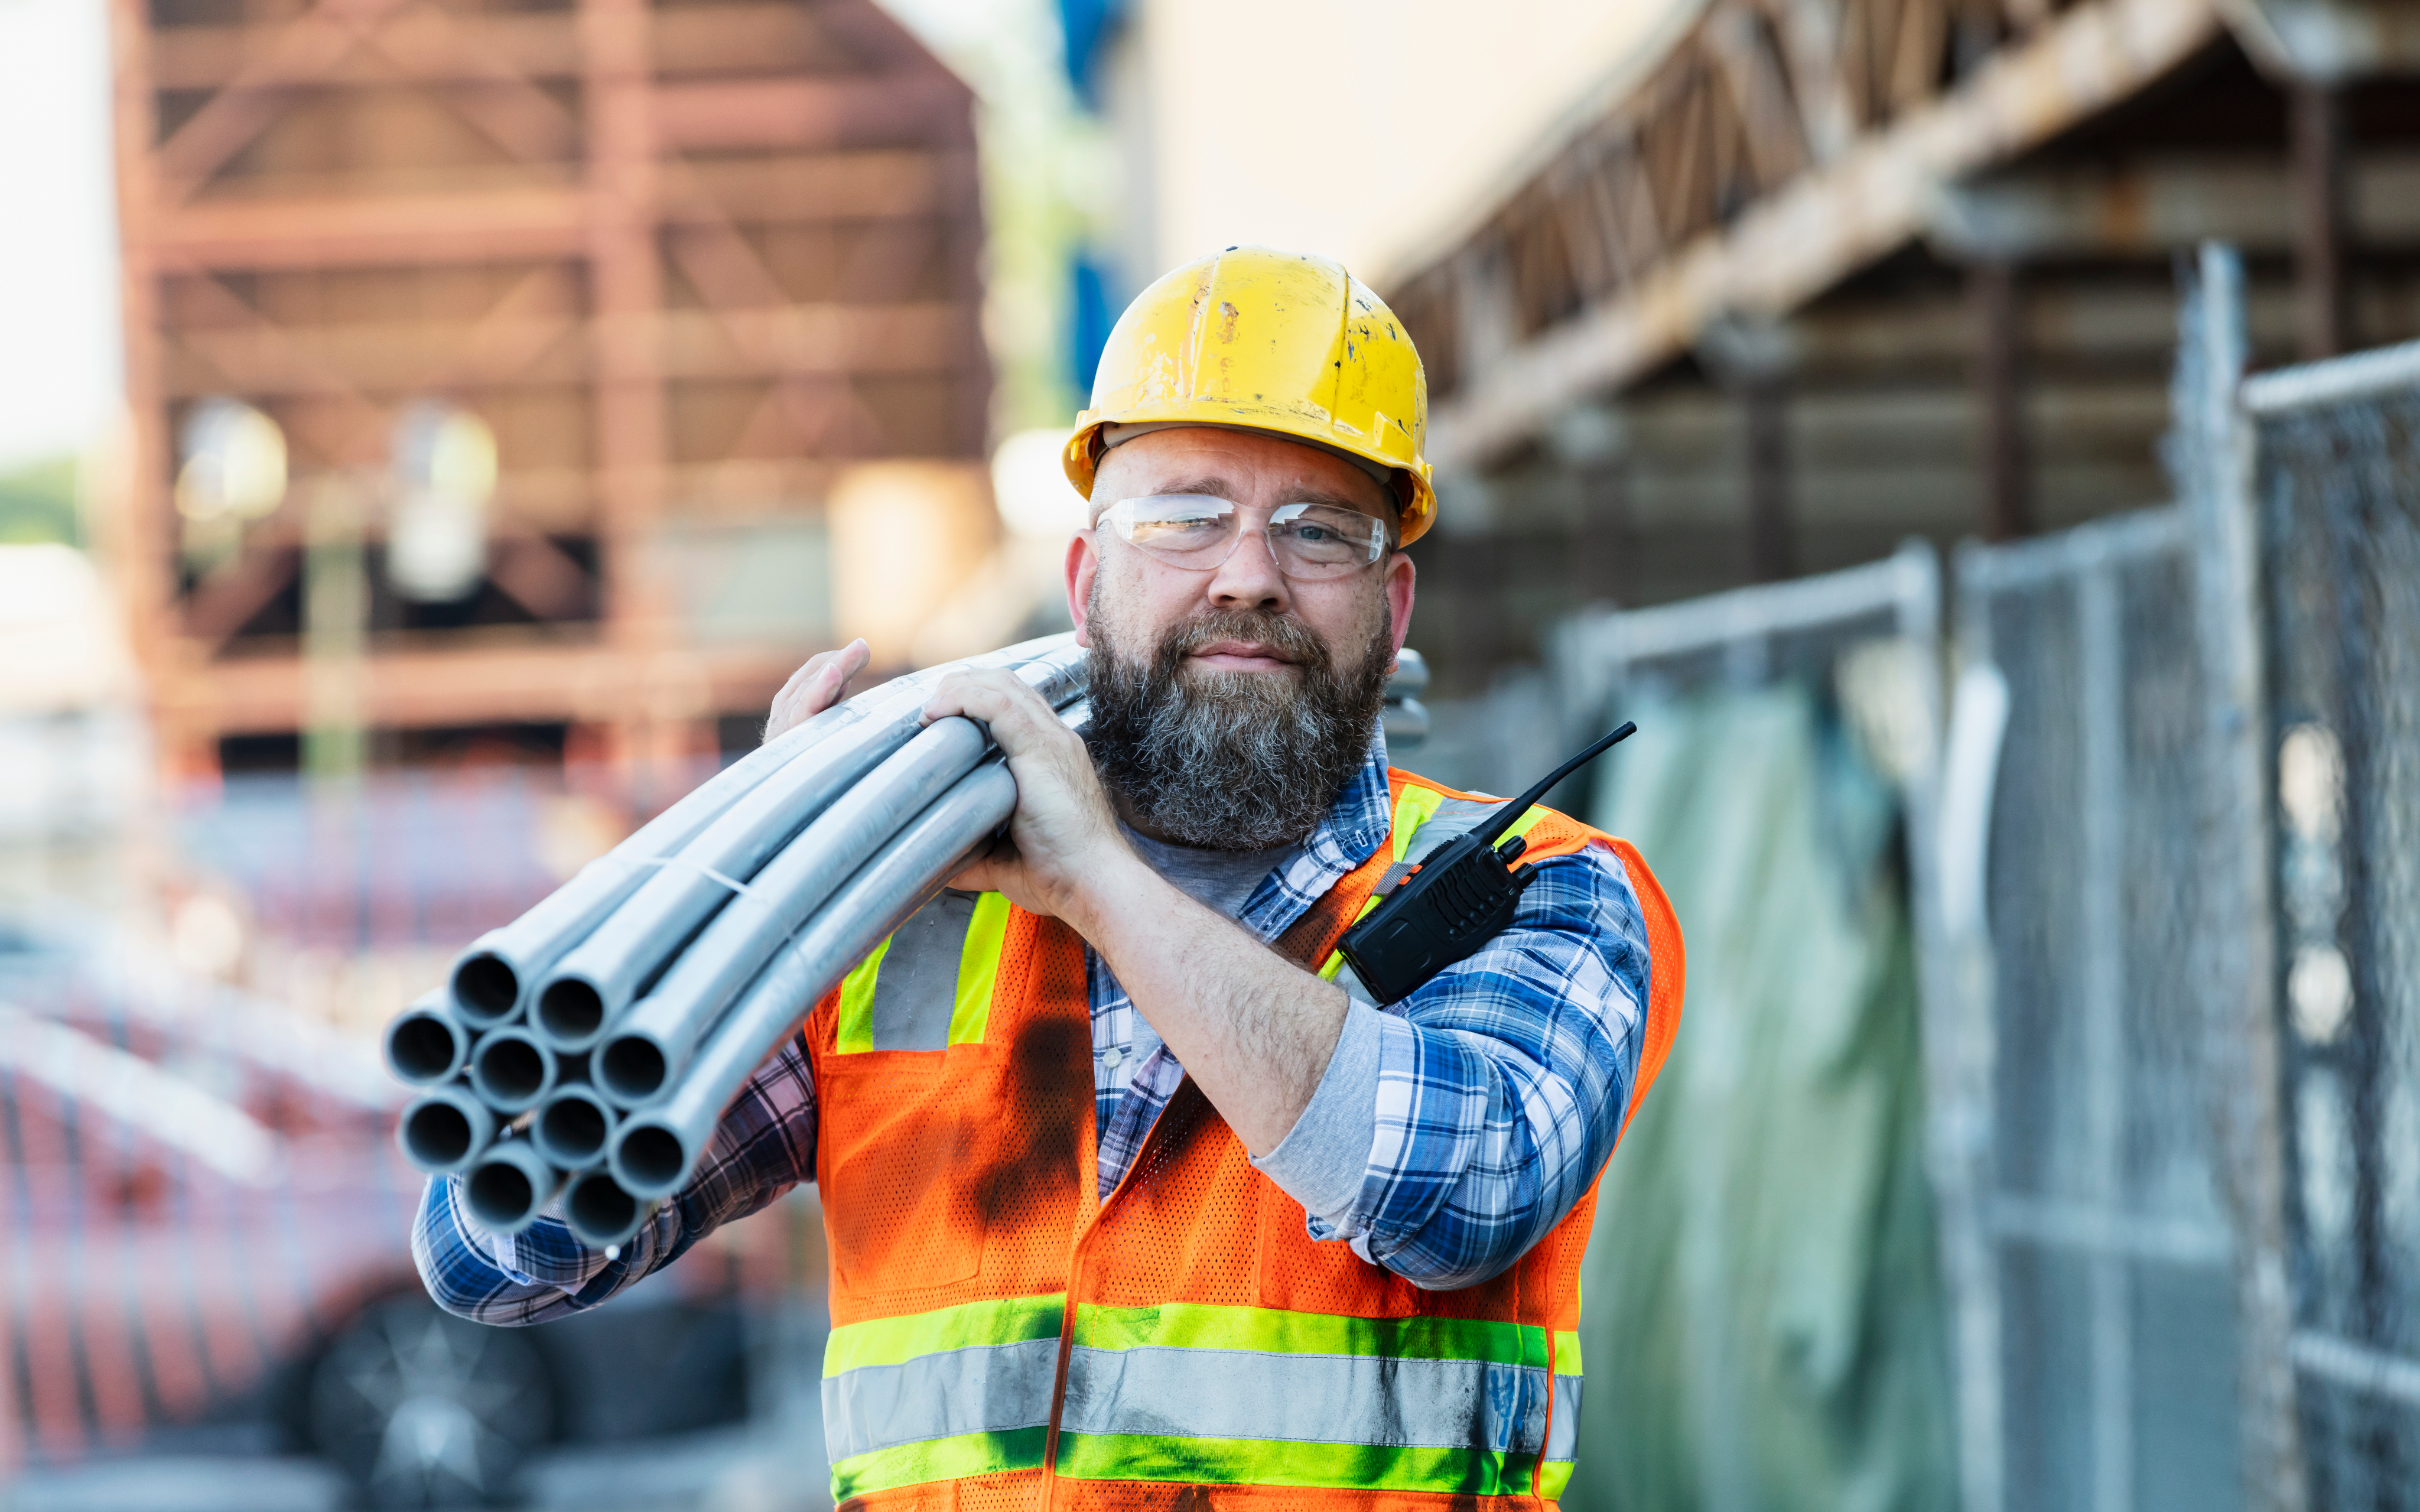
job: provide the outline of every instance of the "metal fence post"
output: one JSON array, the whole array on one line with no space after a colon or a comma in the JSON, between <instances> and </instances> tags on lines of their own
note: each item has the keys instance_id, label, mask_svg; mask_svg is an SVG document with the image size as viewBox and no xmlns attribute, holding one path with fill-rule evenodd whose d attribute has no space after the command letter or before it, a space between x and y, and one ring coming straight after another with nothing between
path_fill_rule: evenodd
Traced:
<instances>
[{"instance_id":1,"label":"metal fence post","mask_svg":"<svg viewBox=\"0 0 2420 1512\"><path fill-rule=\"evenodd\" d=\"M2193 451L2183 469L2195 531L2196 628L2207 692L2209 782L2203 834L2205 1001L2214 1014L2212 1047L2222 1083L2215 1098L2235 1227L2241 1372L2240 1392L2246 1505L2260 1512L2301 1512L2307 1505L2291 1353L2292 1316L2288 1289L2273 877L2275 865L2262 639L2264 614L2255 497L2255 429L2238 397L2246 360L2242 262L2231 246L2204 246L2184 339L2198 348L2184 365Z\"/></svg>"}]
</instances>

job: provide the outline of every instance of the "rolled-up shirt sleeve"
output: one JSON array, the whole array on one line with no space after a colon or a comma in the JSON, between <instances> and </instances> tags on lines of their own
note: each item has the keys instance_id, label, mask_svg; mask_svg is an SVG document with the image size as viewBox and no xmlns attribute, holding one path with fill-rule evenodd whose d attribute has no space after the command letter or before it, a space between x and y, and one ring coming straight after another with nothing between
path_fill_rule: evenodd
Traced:
<instances>
[{"instance_id":1,"label":"rolled-up shirt sleeve","mask_svg":"<svg viewBox=\"0 0 2420 1512\"><path fill-rule=\"evenodd\" d=\"M462 1203L460 1177L431 1178L414 1221L411 1243L414 1263L431 1298L449 1313L490 1325L512 1326L547 1321L597 1306L675 1260L713 1229L764 1208L814 1173L818 1109L804 1044L795 1037L757 1071L721 1120L693 1181L657 1210L631 1239L610 1255L578 1240L560 1215L559 1202L520 1234L503 1235L479 1227Z\"/></svg>"},{"instance_id":2,"label":"rolled-up shirt sleeve","mask_svg":"<svg viewBox=\"0 0 2420 1512\"><path fill-rule=\"evenodd\" d=\"M1566 1216L1600 1173L1617 1142L1642 1046L1652 966L1639 906L1621 860L1606 847L1541 862L1512 925L1480 951L1383 1011L1355 1005L1320 1085L1287 1139L1255 1164L1305 1207L1312 1238L1347 1240L1358 1254L1427 1289L1472 1286L1507 1269Z\"/></svg>"}]
</instances>

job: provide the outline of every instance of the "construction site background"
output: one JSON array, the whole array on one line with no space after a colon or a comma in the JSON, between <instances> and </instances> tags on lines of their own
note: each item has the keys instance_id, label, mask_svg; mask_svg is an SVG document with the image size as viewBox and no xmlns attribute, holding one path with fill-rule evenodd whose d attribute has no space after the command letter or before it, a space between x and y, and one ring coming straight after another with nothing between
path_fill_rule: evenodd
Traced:
<instances>
[{"instance_id":1,"label":"construction site background","mask_svg":"<svg viewBox=\"0 0 2420 1512\"><path fill-rule=\"evenodd\" d=\"M807 654L863 634L882 676L1064 626L1060 561L1082 510L1056 460L1117 310L1158 270L1251 241L1341 257L1393 304L1426 358L1440 522L1416 547L1430 738L1398 760L1455 786L1506 792L1621 716L1643 734L1558 803L1636 839L1668 877L1692 946L1690 1013L1668 1076L1607 1171L1583 1325L1591 1382L1572 1508L2394 1508L2420 1499L2420 960L2406 946L2419 451L2420 9L2393 0L1546 0L1507 20L1432 3L1151 0L10 0L0 8L0 190L32 234L0 248L0 1506L265 1506L471 1497L540 1506L819 1506L822 1234L812 1191L737 1228L594 1320L523 1334L453 1327L419 1300L402 1243L418 1180L395 1159L374 1032L481 930L516 914L755 739L772 693Z\"/></svg>"}]
</instances>

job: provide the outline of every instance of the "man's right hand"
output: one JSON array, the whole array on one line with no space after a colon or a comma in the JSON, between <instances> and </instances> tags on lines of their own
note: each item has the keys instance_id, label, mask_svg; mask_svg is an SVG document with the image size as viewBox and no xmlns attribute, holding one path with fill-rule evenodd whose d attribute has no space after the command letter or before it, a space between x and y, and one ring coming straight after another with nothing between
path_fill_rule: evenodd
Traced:
<instances>
[{"instance_id":1,"label":"man's right hand","mask_svg":"<svg viewBox=\"0 0 2420 1512\"><path fill-rule=\"evenodd\" d=\"M871 658L867 643L861 638L839 649L820 653L809 660L788 679L772 703L763 738L768 742L834 705L844 696L848 681L864 669Z\"/></svg>"}]
</instances>

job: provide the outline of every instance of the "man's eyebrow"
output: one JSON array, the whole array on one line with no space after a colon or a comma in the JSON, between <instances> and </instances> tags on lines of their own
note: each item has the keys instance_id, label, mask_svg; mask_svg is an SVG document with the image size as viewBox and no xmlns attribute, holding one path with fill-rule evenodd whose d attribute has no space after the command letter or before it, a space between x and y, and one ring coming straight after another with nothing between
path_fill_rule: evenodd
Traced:
<instances>
[{"instance_id":1,"label":"man's eyebrow","mask_svg":"<svg viewBox=\"0 0 2420 1512\"><path fill-rule=\"evenodd\" d=\"M1314 484L1306 483L1287 491L1280 500L1280 504L1311 504L1327 506L1357 513L1371 514L1383 520L1385 515L1371 510L1350 495ZM1230 479L1210 474L1156 488L1150 496L1205 495L1233 501L1236 490Z\"/></svg>"},{"instance_id":2,"label":"man's eyebrow","mask_svg":"<svg viewBox=\"0 0 2420 1512\"><path fill-rule=\"evenodd\" d=\"M1373 514L1361 502L1346 494L1314 485L1303 485L1289 491L1281 500L1283 504L1311 504L1328 506L1355 513Z\"/></svg>"},{"instance_id":3,"label":"man's eyebrow","mask_svg":"<svg viewBox=\"0 0 2420 1512\"><path fill-rule=\"evenodd\" d=\"M1232 501L1236 491L1230 479L1206 475L1154 490L1152 496L1171 496L1205 495Z\"/></svg>"}]
</instances>

